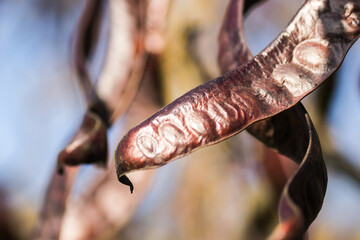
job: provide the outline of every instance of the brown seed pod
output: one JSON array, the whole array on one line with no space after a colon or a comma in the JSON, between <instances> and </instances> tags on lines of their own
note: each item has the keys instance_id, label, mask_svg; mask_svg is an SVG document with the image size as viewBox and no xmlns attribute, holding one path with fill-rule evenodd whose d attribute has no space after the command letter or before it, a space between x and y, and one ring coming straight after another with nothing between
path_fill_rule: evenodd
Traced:
<instances>
[{"instance_id":1,"label":"brown seed pod","mask_svg":"<svg viewBox=\"0 0 360 240\"><path fill-rule=\"evenodd\" d=\"M75 166L88 163L94 163L100 166L106 166L108 156L107 129L109 126L108 110L106 106L98 97L91 80L87 66L89 60L94 51L98 36L101 19L104 9L104 2L101 0L90 0L86 2L79 20L74 32L71 46L72 54L72 62L76 76L82 88L88 107L81 124L79 128L68 145L59 153L57 161L58 167L58 172L62 173L64 165Z\"/></svg>"},{"instance_id":2,"label":"brown seed pod","mask_svg":"<svg viewBox=\"0 0 360 240\"><path fill-rule=\"evenodd\" d=\"M119 144L115 154L118 176L130 171L161 166L174 159L185 155L198 148L213 144L225 139L243 130L252 123L275 115L293 106L327 79L340 65L347 51L359 36L359 29L355 34L351 33L352 38L345 37L336 38L320 37L314 35L316 23L323 20L320 16L333 12L344 15L344 9L332 9L329 3L335 1L315 0L307 0L286 29L263 51L250 61L234 70L227 73L190 91L174 101L146 120L128 132ZM320 71L311 71L293 60L293 55L295 50L304 40L328 41L327 47L334 49L335 57ZM163 124L170 124L182 134L184 141L170 143L159 135L159 130ZM285 67L302 78L293 77L290 84L281 84L273 78L279 78L277 69ZM221 122L220 127L216 128L218 117L217 112L226 112L227 122ZM291 86L300 86L303 78L312 80L312 88L304 87L299 89ZM348 30L343 29L343 36L349 36ZM208 111L214 108L218 111ZM357 0L356 5L360 4Z\"/></svg>"},{"instance_id":3,"label":"brown seed pod","mask_svg":"<svg viewBox=\"0 0 360 240\"><path fill-rule=\"evenodd\" d=\"M106 166L107 160L107 129L112 125L114 121L126 111L131 103L137 91L145 66L147 56L144 49L145 17L142 13L145 11L146 5L143 1L129 1L129 0L105 2L101 0L90 0L86 2L74 35L72 46L72 58L74 69L81 84L88 105L88 109L85 116L82 124L70 143L62 151L58 157L59 170L64 165L77 165L89 163L94 163L99 165ZM94 85L89 73L88 64L96 48L101 23L107 12L110 16L109 27L109 40L108 49L105 55L104 65L98 83L98 90ZM130 52L129 59L135 59L132 61L125 60L128 64L120 71L118 66L124 62L122 50L125 50L118 47L124 41L124 37L130 44L129 50ZM101 138L94 139L88 125L89 119L97 123L92 126L104 125L98 129ZM129 26L124 31L120 31L119 25ZM102 91L104 85L110 87L110 91ZM82 141L85 137L88 142ZM124 178L124 182L130 182ZM127 13L124 9L128 9Z\"/></svg>"}]
</instances>

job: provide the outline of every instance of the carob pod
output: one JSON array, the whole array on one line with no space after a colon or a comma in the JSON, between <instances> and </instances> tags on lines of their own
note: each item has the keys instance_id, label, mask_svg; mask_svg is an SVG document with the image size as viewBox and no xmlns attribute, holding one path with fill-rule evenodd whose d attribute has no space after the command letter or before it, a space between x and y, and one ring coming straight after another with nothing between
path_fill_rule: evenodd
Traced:
<instances>
[{"instance_id":1,"label":"carob pod","mask_svg":"<svg viewBox=\"0 0 360 240\"><path fill-rule=\"evenodd\" d=\"M299 102L295 106L272 117L253 123L247 130L266 145L287 156L300 165L298 171L288 183L283 192L281 198L279 210L280 222L273 234L272 237L276 239L293 239L302 237L311 223L316 217L321 208L325 194L327 185L327 174L326 167L323 160L320 143L316 132L310 118L302 104ZM250 60L252 56L245 39L242 26L244 0L231 0L229 4L219 36L219 64L222 72L228 71Z\"/></svg>"},{"instance_id":2,"label":"carob pod","mask_svg":"<svg viewBox=\"0 0 360 240\"><path fill-rule=\"evenodd\" d=\"M177 99L128 132L118 145L115 155L118 178L130 171L161 166L174 159L185 155L198 148L217 143L243 130L255 122L275 115L293 106L308 94L314 90L338 68L343 60L347 51L360 35L358 6L360 1L344 1L307 0L286 29L263 51L245 64L225 74L190 91ZM342 28L328 26L341 26Z\"/></svg>"},{"instance_id":3,"label":"carob pod","mask_svg":"<svg viewBox=\"0 0 360 240\"><path fill-rule=\"evenodd\" d=\"M78 165L86 163L94 163L100 165L105 166L108 158L107 129L127 110L136 94L138 88L145 68L147 56L144 46L145 30L145 22L146 16L143 14L146 10L146 4L142 1L125 0L121 1L113 0L106 1L98 0L87 1L82 15L79 22L73 43L73 60L75 68L89 106L82 123L80 127L69 144L61 152L58 157L58 166L60 172L63 165ZM97 82L100 92L97 94L89 75L87 64L94 50L99 32L101 18L105 12L109 14L109 41L101 73ZM129 56L125 69L119 72L119 65L124 61L122 51L118 47L124 38L124 32L119 31L119 26L124 24L124 14L121 14L124 7L128 7L129 11L127 17L131 20L126 26L129 28L125 30L131 39L131 46ZM129 179L125 175L120 179L122 183L130 186L131 193L133 191L133 187ZM101 91L103 85L111 86L111 91ZM105 5L108 6L108 11L106 12Z\"/></svg>"},{"instance_id":4,"label":"carob pod","mask_svg":"<svg viewBox=\"0 0 360 240\"><path fill-rule=\"evenodd\" d=\"M103 0L90 0L86 2L74 35L72 46L72 62L78 79L83 90L88 107L80 126L68 145L58 154L58 172L62 173L64 165L74 166L87 163L94 163L105 167L107 162L108 154L107 131L109 124L108 110L104 103L99 99L97 95L89 75L87 64L96 44L100 27L101 17L105 8Z\"/></svg>"}]
</instances>

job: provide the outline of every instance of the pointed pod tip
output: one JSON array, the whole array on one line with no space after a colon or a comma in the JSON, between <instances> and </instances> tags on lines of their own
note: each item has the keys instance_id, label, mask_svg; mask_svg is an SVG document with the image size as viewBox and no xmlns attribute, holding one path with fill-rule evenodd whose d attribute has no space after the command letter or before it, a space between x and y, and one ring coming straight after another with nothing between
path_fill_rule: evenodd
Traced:
<instances>
[{"instance_id":1,"label":"pointed pod tip","mask_svg":"<svg viewBox=\"0 0 360 240\"><path fill-rule=\"evenodd\" d=\"M125 174L127 172L121 165L120 166L116 160L116 172L119 182L121 182L121 183L130 187L130 192L133 193L134 187L131 181L130 180Z\"/></svg>"},{"instance_id":2,"label":"pointed pod tip","mask_svg":"<svg viewBox=\"0 0 360 240\"><path fill-rule=\"evenodd\" d=\"M57 174L62 175L64 174L64 166L60 164L58 164L56 168Z\"/></svg>"},{"instance_id":3,"label":"pointed pod tip","mask_svg":"<svg viewBox=\"0 0 360 240\"><path fill-rule=\"evenodd\" d=\"M125 175L120 176L118 179L120 183L121 181L121 183L130 187L130 191L132 195L134 188L134 187L132 183L129 178Z\"/></svg>"}]
</instances>

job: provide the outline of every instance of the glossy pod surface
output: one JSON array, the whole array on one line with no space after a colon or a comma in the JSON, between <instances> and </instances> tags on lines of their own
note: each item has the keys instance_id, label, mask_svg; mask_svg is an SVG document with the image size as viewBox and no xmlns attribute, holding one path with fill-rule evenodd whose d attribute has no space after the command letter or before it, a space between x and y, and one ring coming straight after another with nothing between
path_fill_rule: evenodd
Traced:
<instances>
[{"instance_id":1,"label":"glossy pod surface","mask_svg":"<svg viewBox=\"0 0 360 240\"><path fill-rule=\"evenodd\" d=\"M115 154L118 176L122 175L126 172L138 169L160 166L178 157L185 155L198 148L218 142L239 132L254 122L274 115L291 107L316 88L339 67L346 53L350 47L359 36L359 1L343 4L347 1L327 1L313 0L306 2L283 33L262 52L242 66L192 90L170 104L130 131L120 142ZM327 27L335 22L343 27L339 28Z\"/></svg>"},{"instance_id":2,"label":"glossy pod surface","mask_svg":"<svg viewBox=\"0 0 360 240\"><path fill-rule=\"evenodd\" d=\"M299 168L283 189L278 213L280 221L271 235L271 239L301 239L321 209L327 186L327 173L325 164L323 160L321 148L318 136L309 116L302 104L299 101L296 105L276 115L254 123L246 129L249 132L267 146L288 157L298 164ZM229 4L219 36L219 53L218 58L221 71L225 72L251 59L251 53L247 46L243 30L242 21L244 0L231 0ZM245 4L251 2L253 5L257 1L246 1Z\"/></svg>"}]
</instances>

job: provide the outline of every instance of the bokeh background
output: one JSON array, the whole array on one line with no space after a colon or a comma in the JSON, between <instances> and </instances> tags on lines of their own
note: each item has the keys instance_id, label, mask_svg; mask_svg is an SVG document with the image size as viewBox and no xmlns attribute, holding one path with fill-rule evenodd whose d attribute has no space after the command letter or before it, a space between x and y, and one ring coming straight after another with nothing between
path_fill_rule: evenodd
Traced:
<instances>
[{"instance_id":1,"label":"bokeh background","mask_svg":"<svg viewBox=\"0 0 360 240\"><path fill-rule=\"evenodd\" d=\"M262 239L269 234L276 224L277 199L278 193L272 184L263 164L273 153L244 132L222 143L203 149L158 169L129 174L135 185L135 193L131 196L127 188L117 182L113 164L113 155L110 154L108 170L87 166L81 167L69 197L60 239ZM28 239L39 220L39 213L44 203L46 188L56 163L57 154L67 143L81 122L86 106L83 94L70 64L70 40L85 0L1 0L0 5L0 135L0 239ZM329 172L329 182L323 208L308 232L309 239L360 239L360 149L359 145L360 127L360 41L351 48L340 70L318 90L303 100L318 130ZM217 64L217 36L228 1L216 0L173 0L169 7L166 17L164 37L160 51L153 60L159 72L159 84L148 87L145 82L127 113L109 131L110 150L111 154L124 133L163 106L192 88L219 75ZM245 21L245 34L251 51L255 55L274 39L287 24L301 5L302 1L270 0L249 13ZM294 166L290 164L286 168L290 177ZM102 68L94 66L94 75Z\"/></svg>"}]
</instances>

